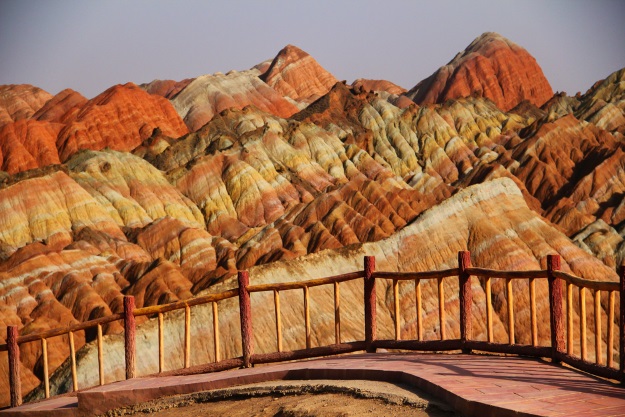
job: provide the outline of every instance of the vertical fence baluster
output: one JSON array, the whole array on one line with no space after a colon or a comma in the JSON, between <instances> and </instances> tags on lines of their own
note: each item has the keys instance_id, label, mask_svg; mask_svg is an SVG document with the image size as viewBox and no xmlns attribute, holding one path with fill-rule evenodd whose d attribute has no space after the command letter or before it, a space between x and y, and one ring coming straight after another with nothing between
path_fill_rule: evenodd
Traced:
<instances>
[{"instance_id":1,"label":"vertical fence baluster","mask_svg":"<svg viewBox=\"0 0 625 417\"><path fill-rule=\"evenodd\" d=\"M441 341L446 339L446 333L445 324L446 320L445 313L444 287L443 278L438 278L438 290L439 312L440 334Z\"/></svg>"},{"instance_id":2,"label":"vertical fence baluster","mask_svg":"<svg viewBox=\"0 0 625 417\"><path fill-rule=\"evenodd\" d=\"M20 365L20 353L18 343L18 326L7 326L7 342L9 365L10 403L12 407L16 407L22 404L21 384Z\"/></svg>"},{"instance_id":3,"label":"vertical fence baluster","mask_svg":"<svg viewBox=\"0 0 625 417\"><path fill-rule=\"evenodd\" d=\"M190 307L187 305L185 305L185 317L184 350L184 368L190 368L190 361L191 351L190 353L191 345L190 341L191 335L190 322L191 320Z\"/></svg>"},{"instance_id":4,"label":"vertical fence baluster","mask_svg":"<svg viewBox=\"0 0 625 417\"><path fill-rule=\"evenodd\" d=\"M471 278L466 269L471 267L470 251L458 251L459 279L459 290L460 312L460 323L461 343L464 344L471 340L472 336L472 301ZM470 353L470 349L463 347L463 353Z\"/></svg>"},{"instance_id":5,"label":"vertical fence baluster","mask_svg":"<svg viewBox=\"0 0 625 417\"><path fill-rule=\"evenodd\" d=\"M621 266L620 277L619 283L621 284L619 287L619 302L620 302L619 306L620 310L619 315L619 327L620 325L619 334L620 338L619 349L619 369L621 373L621 383L625 383L625 267Z\"/></svg>"},{"instance_id":6,"label":"vertical fence baluster","mask_svg":"<svg viewBox=\"0 0 625 417\"><path fill-rule=\"evenodd\" d=\"M514 346L515 342L515 334L514 311L514 299L512 281L511 279L506 279L507 304L508 322L509 344Z\"/></svg>"},{"instance_id":7,"label":"vertical fence baluster","mask_svg":"<svg viewBox=\"0 0 625 417\"><path fill-rule=\"evenodd\" d=\"M47 342L46 338L42 338L41 341L42 352L43 364L44 388L45 394L45 398L50 398L49 376L48 355L47 346Z\"/></svg>"},{"instance_id":8,"label":"vertical fence baluster","mask_svg":"<svg viewBox=\"0 0 625 417\"><path fill-rule=\"evenodd\" d=\"M493 311L492 300L491 281L491 277L486 277L485 288L486 286L486 304L487 322L488 342L492 344L494 340L493 321Z\"/></svg>"},{"instance_id":9,"label":"vertical fence baluster","mask_svg":"<svg viewBox=\"0 0 625 417\"><path fill-rule=\"evenodd\" d=\"M377 325L376 314L377 302L375 280L373 276L375 269L375 257L371 256L364 256L364 271L365 275L364 280L364 292L365 326L365 331L366 351L369 353L375 353L375 347L371 346L377 337Z\"/></svg>"},{"instance_id":10,"label":"vertical fence baluster","mask_svg":"<svg viewBox=\"0 0 625 417\"><path fill-rule=\"evenodd\" d=\"M586 288L581 286L579 290L580 310L580 344L581 356L582 360L587 361L587 353L586 330L587 326L586 319Z\"/></svg>"},{"instance_id":11,"label":"vertical fence baluster","mask_svg":"<svg viewBox=\"0 0 625 417\"><path fill-rule=\"evenodd\" d=\"M306 345L306 349L311 349L311 330L310 323L309 300L309 290L306 285L303 290L304 294L304 302L305 324L305 331Z\"/></svg>"},{"instance_id":12,"label":"vertical fence baluster","mask_svg":"<svg viewBox=\"0 0 625 417\"><path fill-rule=\"evenodd\" d=\"M596 364L601 365L602 363L601 340L602 334L601 311L601 303L600 305L601 291L599 290L595 290L594 297L594 309L595 331L595 360Z\"/></svg>"},{"instance_id":13,"label":"vertical fence baluster","mask_svg":"<svg viewBox=\"0 0 625 417\"><path fill-rule=\"evenodd\" d=\"M239 271L237 276L238 280L238 284L241 330L242 347L243 355L244 367L248 368L252 366L252 357L254 349L253 342L253 333L252 326L251 305L250 294L247 288L249 284L249 276L247 271Z\"/></svg>"},{"instance_id":14,"label":"vertical fence baluster","mask_svg":"<svg viewBox=\"0 0 625 417\"><path fill-rule=\"evenodd\" d=\"M614 336L614 325L615 303L615 291L609 291L609 300L607 328L607 367L613 367L613 358Z\"/></svg>"},{"instance_id":15,"label":"vertical fence baluster","mask_svg":"<svg viewBox=\"0 0 625 417\"><path fill-rule=\"evenodd\" d=\"M134 296L124 296L123 303L124 309L125 351L126 379L131 379L135 377L135 366L136 344L136 326L134 314L135 304Z\"/></svg>"},{"instance_id":16,"label":"vertical fence baluster","mask_svg":"<svg viewBox=\"0 0 625 417\"><path fill-rule=\"evenodd\" d=\"M158 331L159 353L159 373L164 372L164 332L163 313L158 312Z\"/></svg>"},{"instance_id":17,"label":"vertical fence baluster","mask_svg":"<svg viewBox=\"0 0 625 417\"><path fill-rule=\"evenodd\" d=\"M70 352L71 365L72 385L74 392L78 391L77 371L76 366L75 344L74 339L74 334L72 331L68 331Z\"/></svg>"},{"instance_id":18,"label":"vertical fence baluster","mask_svg":"<svg viewBox=\"0 0 625 417\"><path fill-rule=\"evenodd\" d=\"M277 351L282 353L282 325L281 321L280 300L280 295L278 290L273 290L274 298L275 317L276 323L276 335Z\"/></svg>"},{"instance_id":19,"label":"vertical fence baluster","mask_svg":"<svg viewBox=\"0 0 625 417\"><path fill-rule=\"evenodd\" d=\"M220 341L219 326L219 322L218 307L217 302L212 302L213 322L213 330L214 350L214 354L215 362L220 362Z\"/></svg>"},{"instance_id":20,"label":"vertical fence baluster","mask_svg":"<svg viewBox=\"0 0 625 417\"><path fill-rule=\"evenodd\" d=\"M340 287L338 282L334 282L334 299L335 321L335 344L341 344L341 329L340 306Z\"/></svg>"},{"instance_id":21,"label":"vertical fence baluster","mask_svg":"<svg viewBox=\"0 0 625 417\"><path fill-rule=\"evenodd\" d=\"M99 381L99 385L104 385L104 370L103 355L102 332L102 325L98 323L97 328L97 337L98 359L98 365Z\"/></svg>"},{"instance_id":22,"label":"vertical fence baluster","mask_svg":"<svg viewBox=\"0 0 625 417\"><path fill-rule=\"evenodd\" d=\"M553 362L560 363L559 354L564 353L564 339L562 317L562 305L563 295L562 280L555 277L553 271L560 271L561 260L559 255L548 255L547 261L549 292L550 310L552 360Z\"/></svg>"},{"instance_id":23,"label":"vertical fence baluster","mask_svg":"<svg viewBox=\"0 0 625 417\"><path fill-rule=\"evenodd\" d=\"M532 346L538 346L538 330L537 326L536 305L536 293L535 278L530 278L529 282L530 288L530 304L531 326L531 330Z\"/></svg>"},{"instance_id":24,"label":"vertical fence baluster","mask_svg":"<svg viewBox=\"0 0 625 417\"><path fill-rule=\"evenodd\" d=\"M572 284L567 282L566 286L567 292L567 355L573 355L573 310L572 294L573 286Z\"/></svg>"},{"instance_id":25,"label":"vertical fence baluster","mask_svg":"<svg viewBox=\"0 0 625 417\"><path fill-rule=\"evenodd\" d=\"M400 311L399 288L399 280L393 280L393 285L394 307L394 314L395 340L401 340L401 324Z\"/></svg>"},{"instance_id":26,"label":"vertical fence baluster","mask_svg":"<svg viewBox=\"0 0 625 417\"><path fill-rule=\"evenodd\" d=\"M422 311L422 302L421 287L420 280L416 279L415 282L416 311L416 334L419 341L423 340L423 334Z\"/></svg>"}]
</instances>

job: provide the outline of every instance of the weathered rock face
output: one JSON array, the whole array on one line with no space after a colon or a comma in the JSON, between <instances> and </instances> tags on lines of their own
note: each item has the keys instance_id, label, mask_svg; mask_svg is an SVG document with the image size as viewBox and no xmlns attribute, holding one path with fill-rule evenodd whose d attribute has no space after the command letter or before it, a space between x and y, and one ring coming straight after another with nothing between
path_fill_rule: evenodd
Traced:
<instances>
[{"instance_id":1,"label":"weathered rock face","mask_svg":"<svg viewBox=\"0 0 625 417\"><path fill-rule=\"evenodd\" d=\"M263 80L281 94L290 98L298 102L310 103L328 92L331 87L337 82L336 78L317 63L310 55L293 45L288 45L282 49L274 59L269 68L262 76Z\"/></svg>"},{"instance_id":2,"label":"weathered rock face","mask_svg":"<svg viewBox=\"0 0 625 417\"><path fill-rule=\"evenodd\" d=\"M52 95L42 89L26 84L18 85L0 85L0 127L11 122L30 118L38 110L49 100L52 98Z\"/></svg>"},{"instance_id":3,"label":"weathered rock face","mask_svg":"<svg viewBox=\"0 0 625 417\"><path fill-rule=\"evenodd\" d=\"M451 61L411 89L406 95L418 104L442 103L447 100L476 95L491 99L502 110L510 110L524 100L538 106L546 102L554 93L535 59L524 49L496 33L484 33L470 44L465 51L461 52Z\"/></svg>"}]
</instances>

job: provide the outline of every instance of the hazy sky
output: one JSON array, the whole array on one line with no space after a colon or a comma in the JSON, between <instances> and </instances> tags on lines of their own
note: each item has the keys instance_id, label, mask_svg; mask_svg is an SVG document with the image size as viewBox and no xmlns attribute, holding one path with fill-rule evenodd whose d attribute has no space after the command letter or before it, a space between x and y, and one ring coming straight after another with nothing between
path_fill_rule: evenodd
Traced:
<instances>
[{"instance_id":1,"label":"hazy sky","mask_svg":"<svg viewBox=\"0 0 625 417\"><path fill-rule=\"evenodd\" d=\"M243 70L272 57L285 45L291 43L310 53L319 63L338 78L350 82L359 77L389 80L409 89L450 60L482 32L495 31L524 47L536 58L554 89L572 94L586 90L596 81L625 66L625 0L464 1L400 1L378 0L341 1L312 0L304 1L184 1L144 0L125 1L39 0L0 0L0 84L30 83L53 93L69 87L91 98L116 83L140 83L158 79L181 79L219 71Z\"/></svg>"}]
</instances>

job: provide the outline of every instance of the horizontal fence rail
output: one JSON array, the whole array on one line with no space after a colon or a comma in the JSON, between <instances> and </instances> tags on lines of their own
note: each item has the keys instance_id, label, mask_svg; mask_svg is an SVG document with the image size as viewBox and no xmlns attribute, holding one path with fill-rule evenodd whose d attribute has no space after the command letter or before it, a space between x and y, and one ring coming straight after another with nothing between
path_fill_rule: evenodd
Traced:
<instances>
[{"instance_id":1,"label":"horizontal fence rail","mask_svg":"<svg viewBox=\"0 0 625 417\"><path fill-rule=\"evenodd\" d=\"M330 277L294 282L250 285L248 271L238 271L238 288L166 304L136 308L133 296L124 296L124 312L65 327L19 336L17 326L7 326L7 343L0 345L0 352L8 350L10 396L11 408L22 404L20 372L20 345L36 342L41 344L43 371L43 387L46 399L50 396L48 339L66 335L69 344L72 387L75 392L80 388L77 381L75 332L95 329L100 386L104 383L103 326L123 319L125 363L125 378L135 378L136 334L136 317L149 316L157 320L158 338L158 373L164 373L164 314L178 310L184 311L183 370L172 373L181 373L190 366L192 306L211 304L212 310L212 330L214 363L199 366L200 371L208 372L262 364L360 351L375 352L377 348L424 351L477 351L551 358L555 362L562 362L595 375L625 382L625 272L620 272L620 282L591 281L560 271L560 255L548 255L546 270L502 271L472 267L469 251L458 252L458 267L435 271L407 272L384 272L375 270L375 257L365 256L363 270ZM364 291L364 340L344 342L341 335L341 300L340 283L363 279ZM334 309L334 344L312 347L310 287L332 286ZM276 333L275 352L255 354L250 293L268 293L273 296ZM288 290L302 290L305 349L284 351L280 293ZM218 301L238 297L242 356L237 358L222 358L220 349L219 312ZM393 301L390 310L394 326L394 340L382 340L377 337L377 302L376 283L388 279ZM524 285L526 279L529 293L529 329L525 329L531 337L531 344L516 344L515 329L515 282ZM424 340L424 319L423 286L431 281L437 297L438 315L438 340ZM548 290L550 342L548 346L539 346L536 283L545 279ZM477 279L484 290L485 341L473 338L474 294L471 284ZM414 284L414 323L404 322L405 326L414 325L414 338L405 338L402 325L401 289ZM501 282L505 309L499 305L502 322L508 336L507 342L495 342L493 320L494 315L492 287ZM446 301L457 296L459 301L459 328L448 328ZM594 362L590 362L586 336L594 330ZM450 294L444 284L455 277L458 285L457 294ZM578 320L579 356L575 350L575 316ZM603 338L603 309L606 313L605 344ZM589 329L588 309L592 312L593 329ZM459 338L447 338L448 332L459 334ZM615 307L617 296L620 304L618 314ZM616 367L615 354L620 360Z\"/></svg>"}]
</instances>

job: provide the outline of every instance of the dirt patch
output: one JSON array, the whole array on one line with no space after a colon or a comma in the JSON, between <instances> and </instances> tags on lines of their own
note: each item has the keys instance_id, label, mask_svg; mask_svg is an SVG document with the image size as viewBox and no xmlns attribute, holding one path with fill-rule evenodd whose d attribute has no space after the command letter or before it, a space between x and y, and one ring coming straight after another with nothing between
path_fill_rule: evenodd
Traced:
<instances>
[{"instance_id":1,"label":"dirt patch","mask_svg":"<svg viewBox=\"0 0 625 417\"><path fill-rule=\"evenodd\" d=\"M164 398L108 412L106 416L128 416L146 414L158 417L224 416L235 417L316 417L371 416L459 417L450 408L421 392L407 386L375 381L346 381L318 380L316 381L275 381Z\"/></svg>"}]
</instances>

